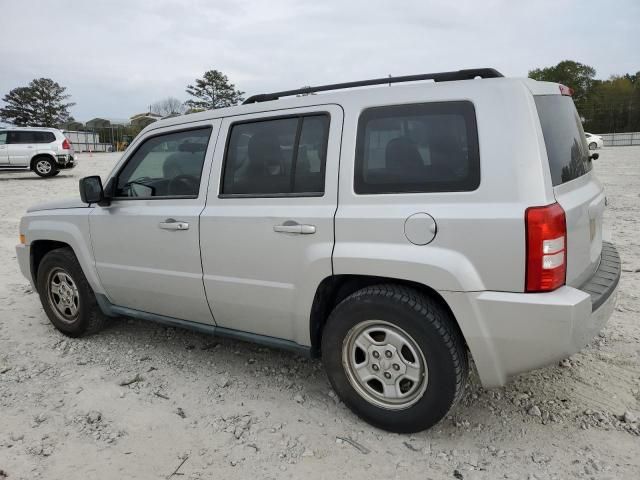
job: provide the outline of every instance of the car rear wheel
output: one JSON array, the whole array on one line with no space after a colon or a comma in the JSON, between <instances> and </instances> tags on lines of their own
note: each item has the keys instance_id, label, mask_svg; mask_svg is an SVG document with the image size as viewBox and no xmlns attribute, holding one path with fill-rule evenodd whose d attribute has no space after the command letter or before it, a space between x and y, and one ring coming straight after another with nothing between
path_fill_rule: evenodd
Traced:
<instances>
[{"instance_id":1,"label":"car rear wheel","mask_svg":"<svg viewBox=\"0 0 640 480\"><path fill-rule=\"evenodd\" d=\"M45 177L49 177L53 176L57 174L58 170L53 160L46 157L42 157L35 160L34 168L33 169L38 176Z\"/></svg>"},{"instance_id":2,"label":"car rear wheel","mask_svg":"<svg viewBox=\"0 0 640 480\"><path fill-rule=\"evenodd\" d=\"M94 292L89 285L73 252L68 248L63 248L50 251L44 256L38 268L37 277L37 286L42 305L49 319L58 330L71 337L78 337L97 332L103 325L105 317L97 304Z\"/></svg>"},{"instance_id":3,"label":"car rear wheel","mask_svg":"<svg viewBox=\"0 0 640 480\"><path fill-rule=\"evenodd\" d=\"M595 142L590 142L588 146L590 150L596 150L597 148L597 143Z\"/></svg>"},{"instance_id":4,"label":"car rear wheel","mask_svg":"<svg viewBox=\"0 0 640 480\"><path fill-rule=\"evenodd\" d=\"M454 325L454 319L438 302L416 290L398 285L389 284L368 287L354 293L339 304L329 317L322 337L322 357L330 382L339 396L350 409L369 423L383 429L400 433L417 432L431 427L443 418L462 395L468 374L468 361L463 341Z\"/></svg>"}]
</instances>

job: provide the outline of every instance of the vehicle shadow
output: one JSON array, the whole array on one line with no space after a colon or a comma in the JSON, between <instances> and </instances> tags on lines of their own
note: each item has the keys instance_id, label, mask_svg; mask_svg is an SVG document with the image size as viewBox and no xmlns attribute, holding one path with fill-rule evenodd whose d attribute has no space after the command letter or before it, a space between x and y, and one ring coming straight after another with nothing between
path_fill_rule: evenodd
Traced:
<instances>
[{"instance_id":1,"label":"vehicle shadow","mask_svg":"<svg viewBox=\"0 0 640 480\"><path fill-rule=\"evenodd\" d=\"M28 176L22 175L24 176L0 176L0 181L19 180L36 180L43 181L58 180L68 178L72 178L74 175L63 175L61 174L54 177L40 177L34 174ZM0 175L7 173L14 173L0 170Z\"/></svg>"}]
</instances>

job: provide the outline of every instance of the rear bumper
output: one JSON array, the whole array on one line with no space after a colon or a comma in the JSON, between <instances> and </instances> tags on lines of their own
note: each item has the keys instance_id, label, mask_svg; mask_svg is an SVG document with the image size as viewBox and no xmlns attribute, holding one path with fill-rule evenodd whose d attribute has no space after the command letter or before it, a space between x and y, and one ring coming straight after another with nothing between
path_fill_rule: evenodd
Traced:
<instances>
[{"instance_id":1,"label":"rear bumper","mask_svg":"<svg viewBox=\"0 0 640 480\"><path fill-rule=\"evenodd\" d=\"M465 293L466 299L452 295L444 300L455 302L450 305L459 321L477 367L483 385L490 387L503 385L514 375L553 363L582 349L602 330L614 310L620 273L620 259L613 244L604 244L600 267L581 289L564 286L552 292L535 294L498 292ZM459 318L457 313L474 317Z\"/></svg>"},{"instance_id":2,"label":"rear bumper","mask_svg":"<svg viewBox=\"0 0 640 480\"><path fill-rule=\"evenodd\" d=\"M73 155L69 154L62 155L56 155L56 163L59 169L70 169L75 167L76 161Z\"/></svg>"}]
</instances>

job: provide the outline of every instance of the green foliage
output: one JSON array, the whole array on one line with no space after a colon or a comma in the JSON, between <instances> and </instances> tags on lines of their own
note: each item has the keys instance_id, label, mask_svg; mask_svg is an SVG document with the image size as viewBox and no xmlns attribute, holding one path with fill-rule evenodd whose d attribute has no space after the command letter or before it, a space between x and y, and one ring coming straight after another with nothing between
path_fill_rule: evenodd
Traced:
<instances>
[{"instance_id":1,"label":"green foliage","mask_svg":"<svg viewBox=\"0 0 640 480\"><path fill-rule=\"evenodd\" d=\"M71 96L65 93L66 89L53 80L46 78L39 78L31 81L28 86L13 89L2 98L6 105L0 109L0 118L19 126L59 127L71 119L68 109L75 103L65 102Z\"/></svg>"},{"instance_id":2,"label":"green foliage","mask_svg":"<svg viewBox=\"0 0 640 480\"><path fill-rule=\"evenodd\" d=\"M640 72L618 76L613 76L607 80L598 80L594 78L596 73L594 68L577 62L566 60L554 66L529 71L529 77L538 80L560 83L570 87L574 90L573 98L579 113L584 122L584 130L595 133L626 132L640 131Z\"/></svg>"},{"instance_id":3,"label":"green foliage","mask_svg":"<svg viewBox=\"0 0 640 480\"><path fill-rule=\"evenodd\" d=\"M573 98L577 106L585 100L589 91L591 90L596 72L594 68L574 61L566 60L560 62L555 66L532 70L529 73L529 77L537 80L555 82L571 87L574 91Z\"/></svg>"},{"instance_id":4,"label":"green foliage","mask_svg":"<svg viewBox=\"0 0 640 480\"><path fill-rule=\"evenodd\" d=\"M191 110L199 111L204 110L219 108L235 105L242 101L244 92L237 90L234 84L229 83L227 76L216 70L211 70L204 73L203 79L195 79L195 85L188 85L186 89L187 93L195 98L186 101L185 104Z\"/></svg>"}]
</instances>

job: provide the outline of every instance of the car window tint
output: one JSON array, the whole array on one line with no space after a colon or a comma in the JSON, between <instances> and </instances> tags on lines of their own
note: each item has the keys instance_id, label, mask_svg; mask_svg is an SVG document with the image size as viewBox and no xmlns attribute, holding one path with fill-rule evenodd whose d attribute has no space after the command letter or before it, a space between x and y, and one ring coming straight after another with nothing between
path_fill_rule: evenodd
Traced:
<instances>
[{"instance_id":1,"label":"car window tint","mask_svg":"<svg viewBox=\"0 0 640 480\"><path fill-rule=\"evenodd\" d=\"M559 95L543 95L534 97L543 133L552 180L554 186L573 180L591 171L592 167L586 139L584 135L581 122L571 97Z\"/></svg>"},{"instance_id":2,"label":"car window tint","mask_svg":"<svg viewBox=\"0 0 640 480\"><path fill-rule=\"evenodd\" d=\"M34 132L34 137L35 143L43 143L41 144L51 143L55 141L55 135L51 132Z\"/></svg>"},{"instance_id":3,"label":"car window tint","mask_svg":"<svg viewBox=\"0 0 640 480\"><path fill-rule=\"evenodd\" d=\"M356 151L354 189L359 194L464 191L474 190L478 187L480 179L480 168L475 109L470 101L404 105L372 108L364 111L359 118Z\"/></svg>"},{"instance_id":4,"label":"car window tint","mask_svg":"<svg viewBox=\"0 0 640 480\"><path fill-rule=\"evenodd\" d=\"M232 126L226 152L221 193L227 195L231 194L248 195L306 194L320 194L324 192L324 178L329 121L328 115L322 114L238 123Z\"/></svg>"},{"instance_id":5,"label":"car window tint","mask_svg":"<svg viewBox=\"0 0 640 480\"><path fill-rule=\"evenodd\" d=\"M0 145L6 144L7 142L7 132L0 132Z\"/></svg>"},{"instance_id":6,"label":"car window tint","mask_svg":"<svg viewBox=\"0 0 640 480\"><path fill-rule=\"evenodd\" d=\"M35 132L29 131L14 131L9 133L9 143L14 144L29 144L36 143Z\"/></svg>"},{"instance_id":7,"label":"car window tint","mask_svg":"<svg viewBox=\"0 0 640 480\"><path fill-rule=\"evenodd\" d=\"M155 136L143 142L129 159L119 174L117 179L115 197L160 197L183 196L192 197L198 195L201 177L207 147L212 128L203 128L194 130L178 132Z\"/></svg>"}]
</instances>

